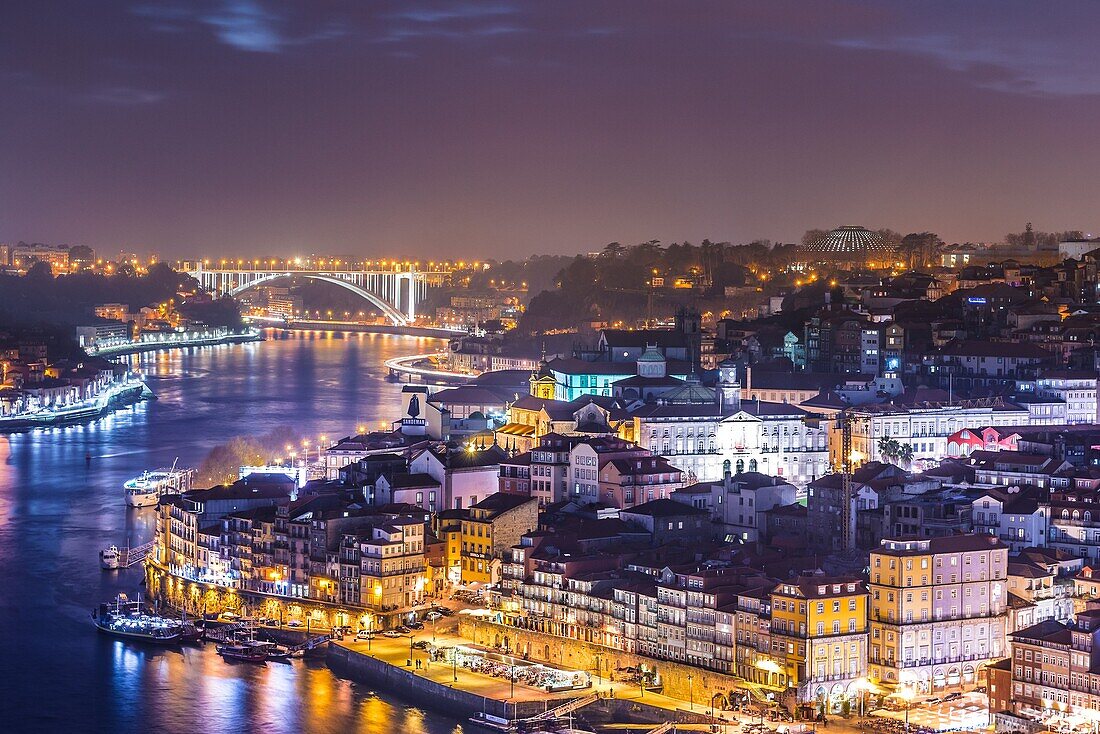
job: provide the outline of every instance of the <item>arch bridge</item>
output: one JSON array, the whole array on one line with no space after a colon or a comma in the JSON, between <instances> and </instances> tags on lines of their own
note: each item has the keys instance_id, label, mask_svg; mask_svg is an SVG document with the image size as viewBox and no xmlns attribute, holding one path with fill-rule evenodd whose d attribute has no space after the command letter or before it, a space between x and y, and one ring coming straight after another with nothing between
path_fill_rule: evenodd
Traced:
<instances>
[{"instance_id":1,"label":"arch bridge","mask_svg":"<svg viewBox=\"0 0 1100 734\"><path fill-rule=\"evenodd\" d=\"M210 294L235 296L251 288L283 278L301 278L332 283L354 293L376 307L395 325L406 326L415 321L417 304L422 301L433 278L431 274L415 270L379 270L339 269L327 270L296 268L291 269L229 268L206 268L201 261L185 271L197 280L203 289Z\"/></svg>"}]
</instances>

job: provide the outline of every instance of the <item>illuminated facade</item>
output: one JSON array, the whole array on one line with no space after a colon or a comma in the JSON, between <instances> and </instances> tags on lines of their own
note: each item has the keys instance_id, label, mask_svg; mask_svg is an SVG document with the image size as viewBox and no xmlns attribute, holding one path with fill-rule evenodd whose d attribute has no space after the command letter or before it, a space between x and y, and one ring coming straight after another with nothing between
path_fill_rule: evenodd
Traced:
<instances>
[{"instance_id":1,"label":"illuminated facade","mask_svg":"<svg viewBox=\"0 0 1100 734\"><path fill-rule=\"evenodd\" d=\"M973 689L984 674L983 667L1007 654L1006 635L1008 594L1007 589L1008 547L995 537L986 535L962 535L923 539L885 539L870 555L870 587L871 597L869 674L872 682L888 687L900 686L922 693Z\"/></svg>"}]
</instances>

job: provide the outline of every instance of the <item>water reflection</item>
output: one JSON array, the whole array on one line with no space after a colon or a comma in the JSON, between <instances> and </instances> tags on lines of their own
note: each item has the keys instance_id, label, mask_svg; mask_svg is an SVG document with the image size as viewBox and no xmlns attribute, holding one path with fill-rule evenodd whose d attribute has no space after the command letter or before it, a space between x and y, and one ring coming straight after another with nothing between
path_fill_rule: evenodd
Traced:
<instances>
[{"instance_id":1,"label":"water reflection","mask_svg":"<svg viewBox=\"0 0 1100 734\"><path fill-rule=\"evenodd\" d=\"M275 425L293 425L307 435L345 436L357 422L390 419L401 386L384 380L383 359L440 347L440 342L389 335L327 333L277 335L263 344L195 348L130 357L130 365L145 372L158 400L138 404L92 423L0 437L0 629L5 690L0 697L0 717L6 731L63 732L420 732L438 734L455 730L454 720L423 712L332 675L320 662L260 665L226 665L211 648L162 649L139 646L97 635L88 618L93 606L120 591L138 592L141 570L104 573L98 569L98 549L110 544L139 544L153 535L153 511L127 509L122 502L121 482L147 468L172 464L197 465L210 448L236 435L265 432Z\"/></svg>"}]
</instances>

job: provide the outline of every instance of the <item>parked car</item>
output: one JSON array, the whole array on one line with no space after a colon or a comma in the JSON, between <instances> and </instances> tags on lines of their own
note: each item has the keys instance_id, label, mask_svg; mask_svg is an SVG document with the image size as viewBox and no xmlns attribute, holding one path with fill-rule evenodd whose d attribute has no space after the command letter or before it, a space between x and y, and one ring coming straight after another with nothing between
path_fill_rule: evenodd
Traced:
<instances>
[{"instance_id":1,"label":"parked car","mask_svg":"<svg viewBox=\"0 0 1100 734\"><path fill-rule=\"evenodd\" d=\"M426 621L435 621L443 617L441 613L434 611L430 611L425 616Z\"/></svg>"},{"instance_id":2,"label":"parked car","mask_svg":"<svg viewBox=\"0 0 1100 734\"><path fill-rule=\"evenodd\" d=\"M293 628L300 628L305 627L305 623L301 621L296 619L288 620L285 626Z\"/></svg>"},{"instance_id":3,"label":"parked car","mask_svg":"<svg viewBox=\"0 0 1100 734\"><path fill-rule=\"evenodd\" d=\"M424 624L419 621L414 620L406 623L405 626L408 628L418 630L424 629Z\"/></svg>"},{"instance_id":4,"label":"parked car","mask_svg":"<svg viewBox=\"0 0 1100 734\"><path fill-rule=\"evenodd\" d=\"M373 634L367 630L359 630L356 635L356 640L369 640L373 638Z\"/></svg>"},{"instance_id":5,"label":"parked car","mask_svg":"<svg viewBox=\"0 0 1100 734\"><path fill-rule=\"evenodd\" d=\"M431 645L430 641L425 640L421 640L413 643L412 647L418 649L427 650Z\"/></svg>"},{"instance_id":6,"label":"parked car","mask_svg":"<svg viewBox=\"0 0 1100 734\"><path fill-rule=\"evenodd\" d=\"M960 692L954 692L948 694L943 697L943 702L953 701L962 698L963 694Z\"/></svg>"},{"instance_id":7,"label":"parked car","mask_svg":"<svg viewBox=\"0 0 1100 734\"><path fill-rule=\"evenodd\" d=\"M450 616L454 614L454 611L446 607L437 606L432 608L434 612L443 616Z\"/></svg>"},{"instance_id":8,"label":"parked car","mask_svg":"<svg viewBox=\"0 0 1100 734\"><path fill-rule=\"evenodd\" d=\"M401 625L398 626L393 629L400 635L407 635L410 631L407 626Z\"/></svg>"},{"instance_id":9,"label":"parked car","mask_svg":"<svg viewBox=\"0 0 1100 734\"><path fill-rule=\"evenodd\" d=\"M390 629L392 630L387 630L383 632L383 636L390 638L398 638L402 636L400 632L395 629Z\"/></svg>"}]
</instances>

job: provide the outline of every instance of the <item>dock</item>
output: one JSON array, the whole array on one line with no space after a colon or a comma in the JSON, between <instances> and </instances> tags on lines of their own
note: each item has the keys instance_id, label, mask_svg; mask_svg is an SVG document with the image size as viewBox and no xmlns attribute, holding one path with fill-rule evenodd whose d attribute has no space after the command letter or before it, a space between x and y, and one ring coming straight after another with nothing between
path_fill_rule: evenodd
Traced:
<instances>
[{"instance_id":1,"label":"dock","mask_svg":"<svg viewBox=\"0 0 1100 734\"><path fill-rule=\"evenodd\" d=\"M152 549L154 544L153 540L146 543L132 548L128 547L119 550L119 568L128 568L144 561Z\"/></svg>"}]
</instances>

